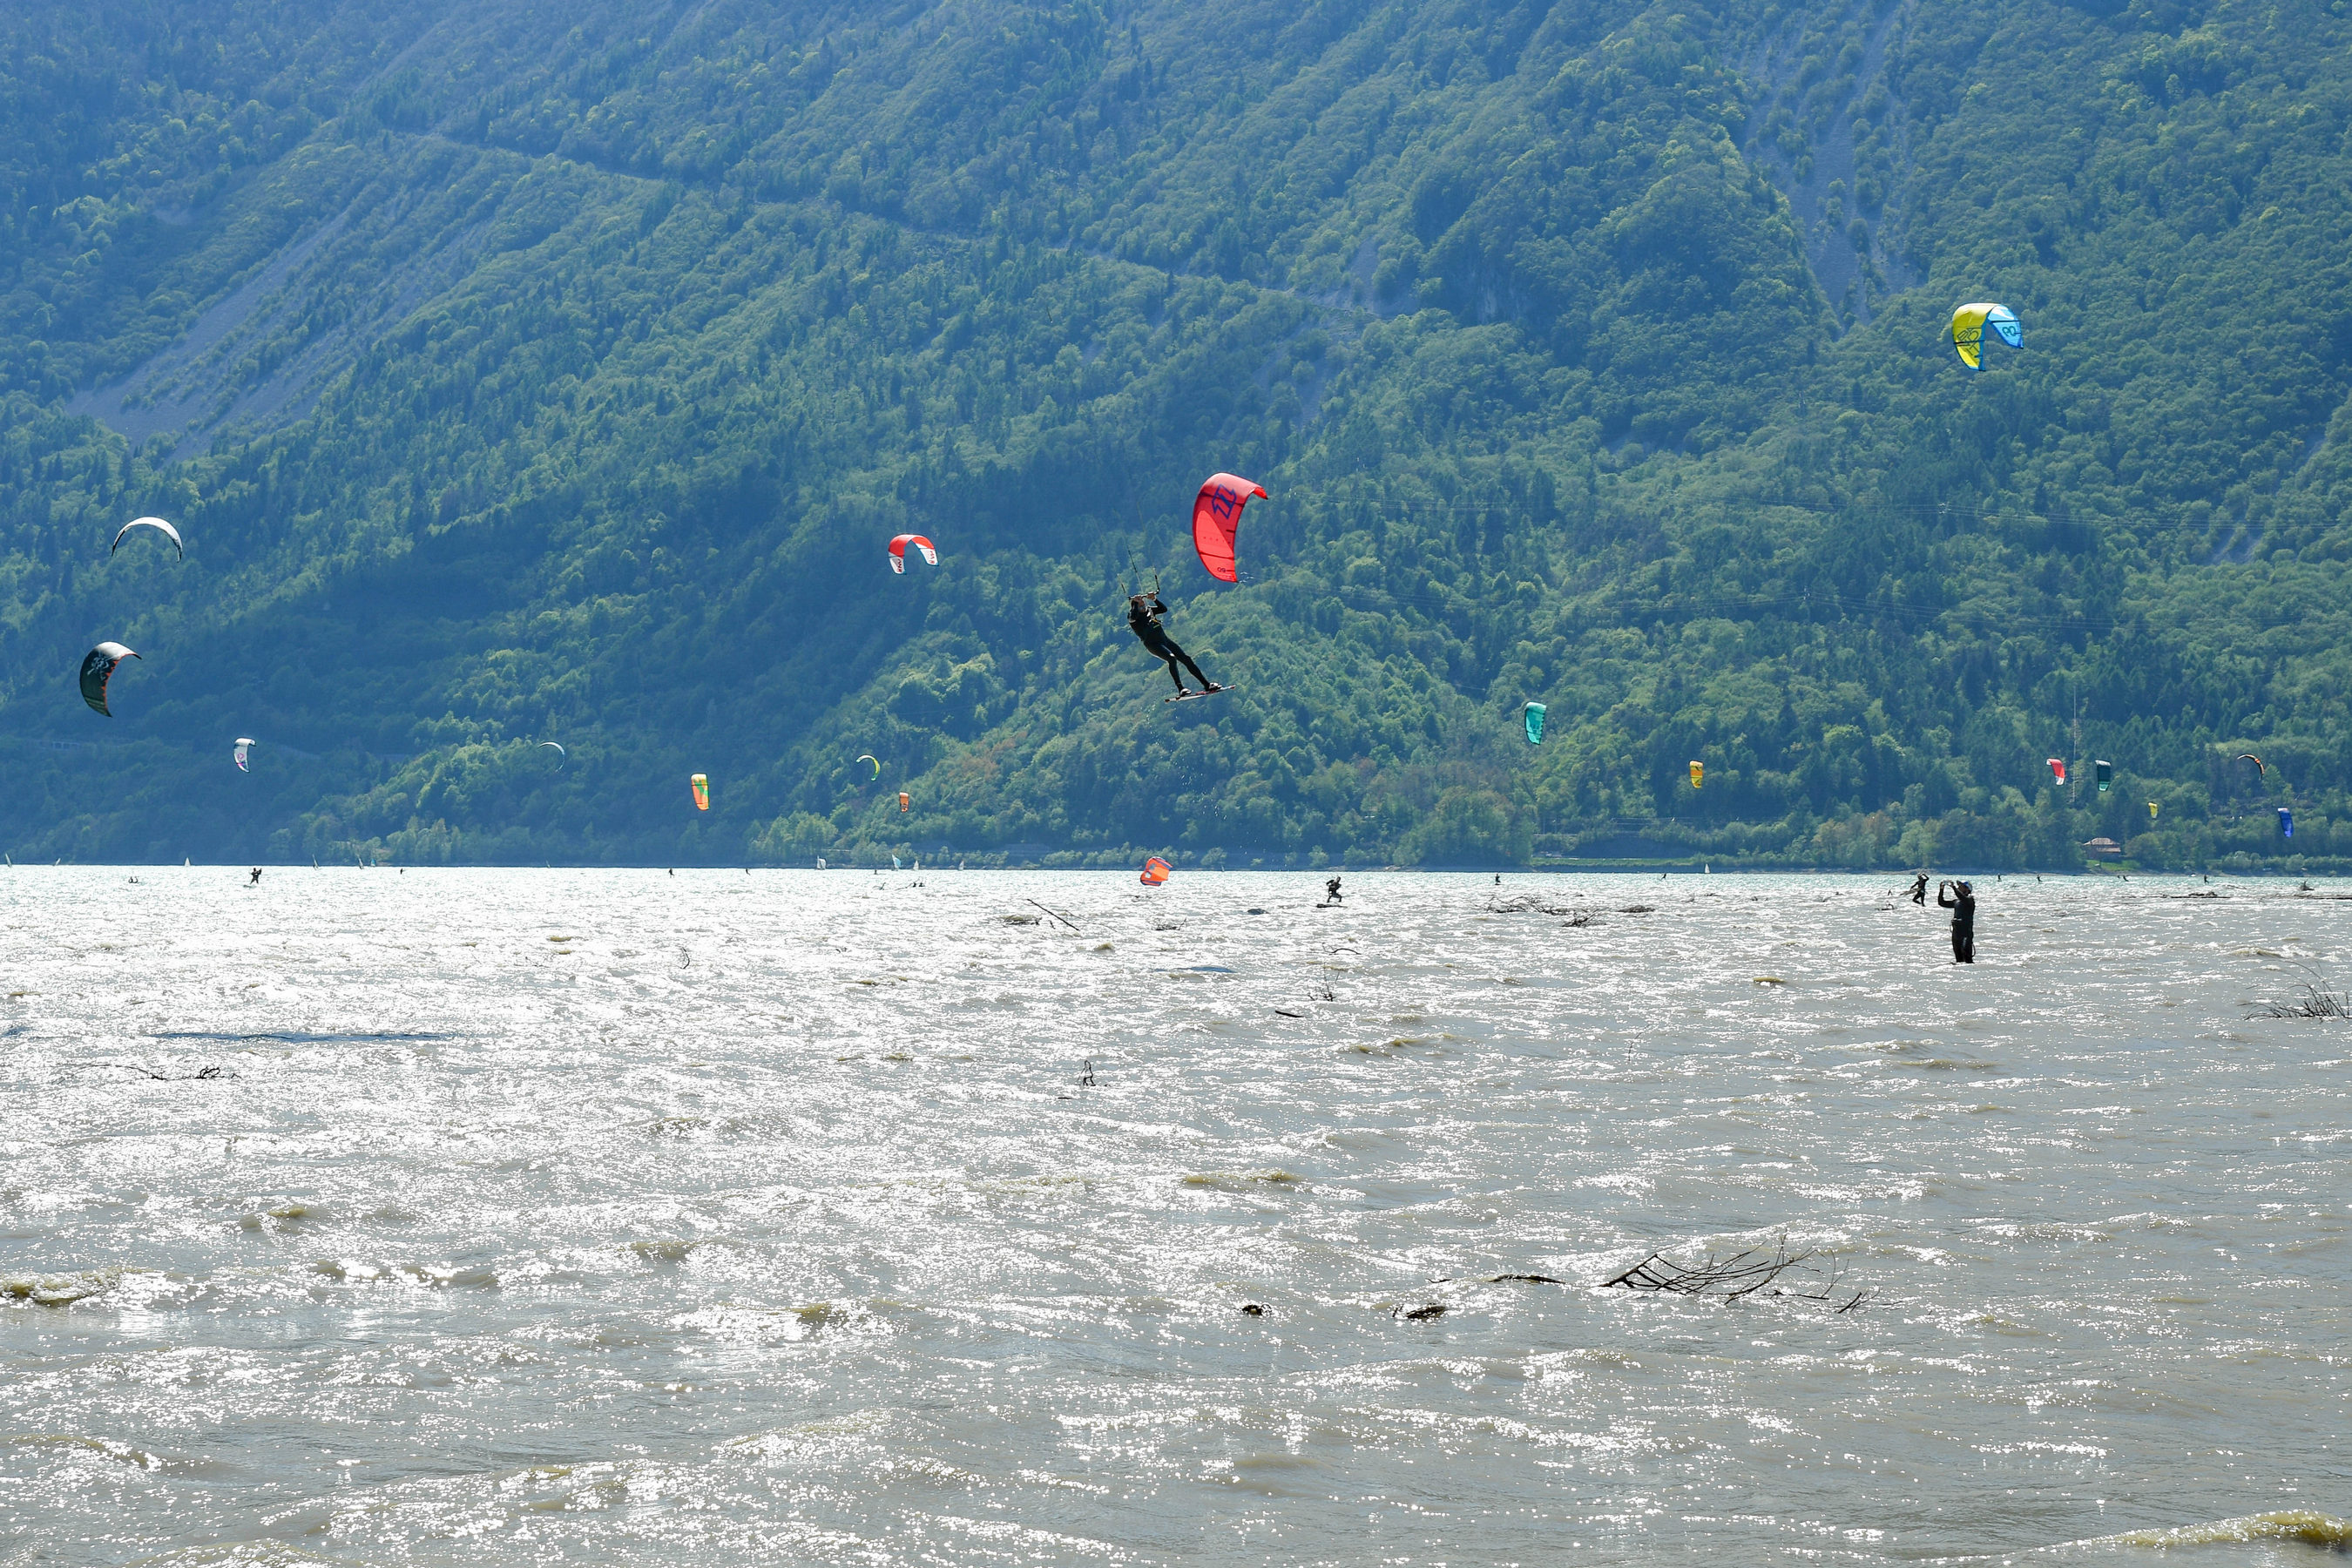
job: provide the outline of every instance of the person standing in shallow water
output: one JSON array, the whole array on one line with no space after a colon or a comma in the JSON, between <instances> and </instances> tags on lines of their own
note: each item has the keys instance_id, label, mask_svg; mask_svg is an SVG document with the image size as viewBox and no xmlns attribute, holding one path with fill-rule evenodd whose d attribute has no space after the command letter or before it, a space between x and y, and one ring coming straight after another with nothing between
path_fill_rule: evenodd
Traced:
<instances>
[{"instance_id":1,"label":"person standing in shallow water","mask_svg":"<svg viewBox=\"0 0 2352 1568\"><path fill-rule=\"evenodd\" d=\"M1971 883L1963 881L1938 883L1937 906L1953 910L1951 931L1953 956L1955 963L1972 963L1974 960L1974 925L1976 904Z\"/></svg>"},{"instance_id":2,"label":"person standing in shallow water","mask_svg":"<svg viewBox=\"0 0 2352 1568\"><path fill-rule=\"evenodd\" d=\"M1912 901L1916 905L1924 907L1928 879L1927 873L1923 871L1917 874L1909 893Z\"/></svg>"}]
</instances>

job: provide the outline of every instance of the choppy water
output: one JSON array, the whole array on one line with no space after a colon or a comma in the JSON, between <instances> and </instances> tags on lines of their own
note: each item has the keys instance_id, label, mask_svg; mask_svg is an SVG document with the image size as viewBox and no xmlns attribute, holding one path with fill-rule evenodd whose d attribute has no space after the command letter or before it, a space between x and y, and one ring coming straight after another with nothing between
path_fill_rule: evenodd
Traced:
<instances>
[{"instance_id":1,"label":"choppy water","mask_svg":"<svg viewBox=\"0 0 2352 1568\"><path fill-rule=\"evenodd\" d=\"M1491 913L1487 878L1349 875L1344 910L1316 910L1319 876L1187 875L1149 894L1126 875L273 870L252 890L239 870L0 872L0 1563L1843 1563L2011 1555L2298 1562L2346 1540L2352 1025L2245 1019L2311 974L2344 985L2352 901L2273 883L2012 879L1985 886L1978 965L1950 966L1939 918L1851 878L1510 878L1499 890L1594 914ZM1854 1312L1783 1298L1693 1301L1595 1287L1658 1247L1680 1258L1786 1238L1871 1297Z\"/></svg>"}]
</instances>

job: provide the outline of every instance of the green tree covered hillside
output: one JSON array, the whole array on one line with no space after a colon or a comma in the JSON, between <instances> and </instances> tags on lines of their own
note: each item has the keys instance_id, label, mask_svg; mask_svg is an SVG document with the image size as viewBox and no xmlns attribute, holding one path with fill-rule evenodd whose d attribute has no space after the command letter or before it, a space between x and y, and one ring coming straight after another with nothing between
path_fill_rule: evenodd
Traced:
<instances>
[{"instance_id":1,"label":"green tree covered hillside","mask_svg":"<svg viewBox=\"0 0 2352 1568\"><path fill-rule=\"evenodd\" d=\"M2352 867L2352 22L2322 3L1581 3L767 4L148 0L104 9L32 0L0 14L0 834L17 857L789 861L906 854L1238 864L1484 863L1697 856L1751 865L2075 867L2099 835L2151 866ZM1124 593L1158 576L1180 638L1233 693L1180 708L1120 619ZM1233 588L1191 559L1190 497L1218 468L1259 479ZM2026 339L1970 376L1949 353L1948 313L1970 299L2011 304ZM72 689L80 652L102 637L137 647L103 720ZM938 541L941 563L891 574L883 544L908 530ZM185 563L149 533L106 551L119 523L148 512L181 524ZM2050 757L2114 763L2112 790L2053 788ZM1519 738L1527 701L1549 707L1542 747Z\"/></svg>"}]
</instances>

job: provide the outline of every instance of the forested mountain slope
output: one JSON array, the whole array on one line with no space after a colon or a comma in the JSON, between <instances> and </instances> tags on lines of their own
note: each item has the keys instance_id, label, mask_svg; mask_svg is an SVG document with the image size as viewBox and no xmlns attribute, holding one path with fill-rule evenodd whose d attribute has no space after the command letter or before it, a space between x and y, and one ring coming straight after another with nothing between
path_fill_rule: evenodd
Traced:
<instances>
[{"instance_id":1,"label":"forested mountain slope","mask_svg":"<svg viewBox=\"0 0 2352 1568\"><path fill-rule=\"evenodd\" d=\"M835 5L405 0L396 6L198 0L89 8L28 0L0 21L0 841L27 856L775 860L905 852L1451 864L1676 852L1780 864L2074 866L2097 833L2148 863L2325 866L2351 856L2352 505L2352 24L2326 5L1436 4ZM1232 695L1179 707L1119 618L1124 591L1158 573L1178 636ZM1211 584L1189 551L1192 490L1217 468L1257 479L1237 588ZM1957 302L2008 301L2026 341L1969 376L1943 335ZM102 636L140 649L101 720L72 690L79 653ZM2052 789L2044 757L2114 761L2110 793ZM146 511L181 523L188 559L138 538L106 554L115 527ZM909 529L939 541L941 563L891 575L882 545ZM1543 746L1517 738L1527 700L1549 707Z\"/></svg>"}]
</instances>

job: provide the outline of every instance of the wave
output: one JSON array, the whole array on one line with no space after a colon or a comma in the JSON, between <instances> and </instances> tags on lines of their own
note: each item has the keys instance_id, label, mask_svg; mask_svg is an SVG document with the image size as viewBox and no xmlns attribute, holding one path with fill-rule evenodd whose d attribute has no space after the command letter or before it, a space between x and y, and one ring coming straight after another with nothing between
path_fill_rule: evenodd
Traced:
<instances>
[{"instance_id":1,"label":"wave","mask_svg":"<svg viewBox=\"0 0 2352 1568\"><path fill-rule=\"evenodd\" d=\"M24 1304L50 1307L70 1307L74 1302L103 1294L117 1283L123 1270L118 1268L104 1268L75 1273L14 1274L0 1276L0 1304Z\"/></svg>"},{"instance_id":2,"label":"wave","mask_svg":"<svg viewBox=\"0 0 2352 1568\"><path fill-rule=\"evenodd\" d=\"M328 1033L286 1032L161 1031L150 1037L159 1040L203 1040L234 1042L263 1041L289 1044L441 1041L461 1037L451 1034L430 1032L373 1031Z\"/></svg>"},{"instance_id":3,"label":"wave","mask_svg":"<svg viewBox=\"0 0 2352 1568\"><path fill-rule=\"evenodd\" d=\"M2339 1552L2352 1551L2352 1521L2315 1510L2280 1510L2168 1528L2132 1531L2072 1543L2080 1546L2171 1548L2184 1546L2281 1542L2326 1548Z\"/></svg>"},{"instance_id":4,"label":"wave","mask_svg":"<svg viewBox=\"0 0 2352 1568\"><path fill-rule=\"evenodd\" d=\"M1269 1168L1252 1171L1197 1173L1182 1176L1180 1185L1189 1188L1206 1188L1228 1191L1244 1191L1258 1185L1290 1185L1301 1183L1302 1177L1279 1168Z\"/></svg>"}]
</instances>

